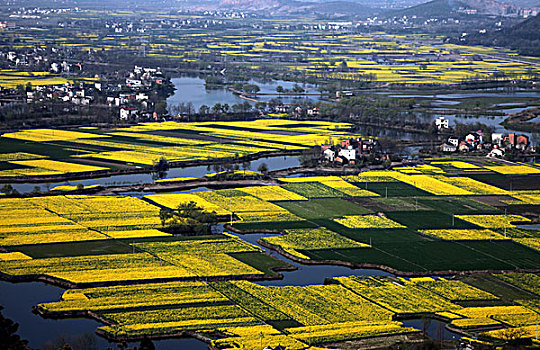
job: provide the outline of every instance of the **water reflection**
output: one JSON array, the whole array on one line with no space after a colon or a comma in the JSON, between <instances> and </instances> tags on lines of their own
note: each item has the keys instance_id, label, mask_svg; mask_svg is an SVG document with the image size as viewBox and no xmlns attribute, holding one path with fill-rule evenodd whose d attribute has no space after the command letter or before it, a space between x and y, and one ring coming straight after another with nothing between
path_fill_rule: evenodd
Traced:
<instances>
[{"instance_id":1,"label":"water reflection","mask_svg":"<svg viewBox=\"0 0 540 350\"><path fill-rule=\"evenodd\" d=\"M42 348L48 344L55 344L62 339L75 342L85 338L95 343L97 349L117 348L116 344L96 335L94 331L103 324L91 319L82 318L74 319L46 319L32 312L32 307L40 303L53 302L59 301L64 289L38 282L22 283L11 283L4 281L0 281L0 303L4 308L1 314L19 324L18 335L29 341L29 346L34 349ZM171 350L175 349L198 350L208 350L207 344L192 338L166 339L153 341L157 350ZM138 343L133 343L129 346L138 346Z\"/></svg>"},{"instance_id":2,"label":"water reflection","mask_svg":"<svg viewBox=\"0 0 540 350\"><path fill-rule=\"evenodd\" d=\"M225 88L206 89L205 80L199 77L182 77L170 79L176 89L175 93L167 99L167 105L172 106L191 103L197 113L202 105L211 107L218 103L231 105L245 102L246 100L241 98ZM249 84L256 84L260 89L259 94L256 98L257 100L267 102L275 98L279 98L284 103L301 102L307 100L319 101L320 96L317 92L315 85L307 84L300 84L293 82L277 80L259 80L253 79L245 82ZM296 96L278 95L275 90L279 86L291 90L295 84L302 86L310 95L308 96ZM255 103L247 101L252 105ZM315 96L311 94L317 93Z\"/></svg>"},{"instance_id":3,"label":"water reflection","mask_svg":"<svg viewBox=\"0 0 540 350\"><path fill-rule=\"evenodd\" d=\"M22 193L27 193L33 191L36 186L41 191L46 191L57 186L69 185L76 186L80 184L87 186L98 184L105 186L123 186L143 184L153 182L152 174L148 173L138 174L116 175L108 177L83 180L65 181L50 183L12 183L13 188ZM280 170L300 166L300 161L298 156L281 156L277 157L271 157L261 158L250 162L250 169L256 170L264 162L270 171L275 170ZM173 168L168 171L166 178L187 177L194 177L199 178L214 171L206 165L198 166L179 168Z\"/></svg>"},{"instance_id":4,"label":"water reflection","mask_svg":"<svg viewBox=\"0 0 540 350\"><path fill-rule=\"evenodd\" d=\"M339 277L344 276L394 276L391 274L382 270L370 269L354 269L344 266L322 265L303 265L287 258L270 249L261 246L257 241L263 237L269 237L278 235L276 234L250 234L242 235L234 234L243 240L255 245L269 254L298 268L293 271L282 271L283 279L279 280L258 281L257 284L265 286L302 286L319 284L323 284L325 278Z\"/></svg>"},{"instance_id":5,"label":"water reflection","mask_svg":"<svg viewBox=\"0 0 540 350\"><path fill-rule=\"evenodd\" d=\"M421 331L425 330L427 336L435 340L455 340L459 339L463 336L446 328L446 323L437 320L429 319L421 320L423 319L413 319L411 320L399 320L407 327L411 327L417 329Z\"/></svg>"}]
</instances>

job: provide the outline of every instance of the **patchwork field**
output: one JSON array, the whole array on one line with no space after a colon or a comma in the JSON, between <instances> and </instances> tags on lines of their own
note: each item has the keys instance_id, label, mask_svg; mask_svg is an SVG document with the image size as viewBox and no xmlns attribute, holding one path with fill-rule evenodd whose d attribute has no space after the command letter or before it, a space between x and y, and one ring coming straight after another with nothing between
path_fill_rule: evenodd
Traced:
<instances>
[{"instance_id":1,"label":"patchwork field","mask_svg":"<svg viewBox=\"0 0 540 350\"><path fill-rule=\"evenodd\" d=\"M74 173L103 173L111 170L141 167L149 167L162 158L175 163L202 163L218 159L236 159L244 156L283 151L301 151L331 139L339 139L357 136L348 132L352 125L345 123L338 123L315 121L295 122L278 119L261 119L248 122L212 122L190 123L169 122L161 123L145 123L135 126L104 131L84 128L70 130L42 129L25 130L2 134L0 138L0 178L62 176ZM284 133L294 131L293 137Z\"/></svg>"},{"instance_id":2,"label":"patchwork field","mask_svg":"<svg viewBox=\"0 0 540 350\"><path fill-rule=\"evenodd\" d=\"M534 327L539 310L539 276L531 272L540 272L540 230L521 226L537 222L538 190L520 179L520 190L505 189L473 179L463 166L461 172L449 172L434 161L421 167L367 172L345 177L326 176L277 179L280 185L248 187L189 193L149 195L142 199L118 196L77 196L63 195L21 198L0 198L0 272L4 278L15 280L41 280L75 288L65 292L60 301L38 305L36 310L46 316L73 317L91 312L106 323L98 333L118 339L172 335L201 335L218 349L257 348L262 333L265 346L281 344L293 349L307 349L314 345L392 335L413 337L420 331L403 325L399 319L429 317L445 321L449 326L498 345L513 331L534 342ZM162 231L160 208L172 208L190 201L225 218L234 215L231 230L271 231L258 242L290 258L307 264L322 262L381 268L406 277L337 277L329 279L323 285L267 287L256 284L254 280L278 277L276 270L292 268L287 264L262 252L261 248L229 233L203 236L174 236ZM493 178L523 179L535 175L536 167L516 164L515 176L509 167L477 161L472 164ZM451 275L467 271L485 271L479 275L465 275L453 279L433 277L440 273ZM526 212L508 210L524 206L532 208Z\"/></svg>"},{"instance_id":3,"label":"patchwork field","mask_svg":"<svg viewBox=\"0 0 540 350\"><path fill-rule=\"evenodd\" d=\"M443 44L439 38L427 38L420 35L394 35L382 33L361 34L344 31L311 31L289 28L285 31L276 28L290 23L274 20L274 26L256 29L246 25L246 19L242 19L242 23L237 23L232 27L224 29L216 26L209 28L160 28L154 27L146 33L114 33L97 31L89 25L74 29L64 28L64 34L60 38L57 32L24 30L6 32L6 40L16 40L18 49L33 48L47 42L81 52L98 51L132 56L141 54L140 42L145 42L146 59L152 59L156 62L173 60L188 65L215 61L222 65L225 57L230 66L251 73L270 72L321 80L347 80L405 84L453 84L471 81L528 79L538 73L537 65L520 62L516 53L509 50ZM165 21L171 20L170 13L152 13L152 20L158 20L162 15ZM101 12L98 16L111 16L112 21L127 14L114 14ZM93 21L95 15L89 13L89 18L81 18L81 23ZM13 84L8 76L0 84ZM177 20L188 20L183 15L176 15ZM483 57L473 52L489 56Z\"/></svg>"},{"instance_id":4,"label":"patchwork field","mask_svg":"<svg viewBox=\"0 0 540 350\"><path fill-rule=\"evenodd\" d=\"M264 287L247 281L195 282L175 282L127 286L117 286L69 290L64 293L61 301L37 305L37 309L41 314L58 317L92 311L109 324L99 328L98 333L119 338L162 335L190 335L196 333L207 338L212 345L220 349L242 348L247 349L257 348L262 334L263 344L272 345L280 344L292 349L313 349L308 344L321 345L344 341L399 334L414 334L421 331L406 327L395 319L408 318L420 315L435 317L464 332L472 332L476 329L485 329L476 332L482 339L497 342L505 337L505 330L534 329L538 310L537 294L512 306L504 306L510 299L496 291L484 290L464 281L447 279L423 278L406 279L386 277L340 277L328 280L326 284L301 287ZM539 276L529 274L508 274L495 277L510 281L515 288L525 293ZM477 306L485 303L497 304L501 306ZM533 331L525 336L533 338Z\"/></svg>"}]
</instances>

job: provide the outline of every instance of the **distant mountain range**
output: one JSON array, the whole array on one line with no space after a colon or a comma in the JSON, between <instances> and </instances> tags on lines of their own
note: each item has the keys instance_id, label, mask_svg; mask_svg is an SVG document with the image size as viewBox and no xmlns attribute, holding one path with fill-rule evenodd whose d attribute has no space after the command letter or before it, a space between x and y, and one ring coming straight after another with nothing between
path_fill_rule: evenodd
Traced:
<instances>
[{"instance_id":1,"label":"distant mountain range","mask_svg":"<svg viewBox=\"0 0 540 350\"><path fill-rule=\"evenodd\" d=\"M346 1L334 1L316 2L285 0L222 0L215 8L224 9L231 9L247 11L264 11L271 14L301 14L314 13L338 16L355 15L369 15L378 11L373 8L354 2Z\"/></svg>"},{"instance_id":2,"label":"distant mountain range","mask_svg":"<svg viewBox=\"0 0 540 350\"><path fill-rule=\"evenodd\" d=\"M535 4L540 7L540 0L434 0L427 2L423 0L270 0L117 0L113 1L99 0L63 0L59 1L37 0L12 0L14 4L27 7L35 6L44 8L51 7L77 6L83 8L128 8L132 9L157 8L168 10L182 9L201 10L231 10L257 12L267 15L297 15L312 14L331 17L362 17L385 14L383 17L401 16L434 17L442 17L462 14L466 12L487 15L503 15L521 6L530 7ZM7 0L0 0L5 6ZM403 8L399 10L390 10L396 8Z\"/></svg>"},{"instance_id":3,"label":"distant mountain range","mask_svg":"<svg viewBox=\"0 0 540 350\"><path fill-rule=\"evenodd\" d=\"M536 2L536 6L540 6L540 0L434 0L426 2L422 0L385 0L381 1L365 0L346 0L340 1L330 0L235 0L205 1L197 1L197 7L205 7L213 9L225 9L247 11L265 11L270 14L313 14L366 16L384 13L384 17L401 16L434 17L443 17L461 15L490 15L503 16L515 13L522 6L529 7ZM403 5L404 9L394 10L389 10L390 7L395 8ZM410 7L406 5L415 5Z\"/></svg>"}]
</instances>

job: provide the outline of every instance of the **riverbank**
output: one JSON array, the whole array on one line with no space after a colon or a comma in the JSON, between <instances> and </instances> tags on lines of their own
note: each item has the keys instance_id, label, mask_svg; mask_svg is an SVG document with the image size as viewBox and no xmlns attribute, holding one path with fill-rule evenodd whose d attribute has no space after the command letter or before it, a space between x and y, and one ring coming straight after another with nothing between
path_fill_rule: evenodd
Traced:
<instances>
[{"instance_id":1,"label":"riverbank","mask_svg":"<svg viewBox=\"0 0 540 350\"><path fill-rule=\"evenodd\" d=\"M36 176L0 178L0 184L5 183L41 183L67 181L83 180L88 179L137 174L150 174L155 172L152 167L133 167L128 169L116 170L97 171L80 173L73 173L50 176ZM216 164L249 162L264 158L296 156L301 155L303 151L291 150L282 150L280 151L265 151L245 156L234 158L225 158L210 160L184 161L176 162L168 162L171 169L213 165Z\"/></svg>"}]
</instances>

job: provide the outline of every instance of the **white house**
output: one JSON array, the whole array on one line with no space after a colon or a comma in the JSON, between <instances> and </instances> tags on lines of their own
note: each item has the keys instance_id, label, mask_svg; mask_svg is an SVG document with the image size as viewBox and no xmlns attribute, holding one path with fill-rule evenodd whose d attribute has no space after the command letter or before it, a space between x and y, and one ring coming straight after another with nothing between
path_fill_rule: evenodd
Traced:
<instances>
[{"instance_id":1,"label":"white house","mask_svg":"<svg viewBox=\"0 0 540 350\"><path fill-rule=\"evenodd\" d=\"M451 144L448 144L446 143L442 145L442 152L454 152L458 149L457 148L455 145Z\"/></svg>"},{"instance_id":2,"label":"white house","mask_svg":"<svg viewBox=\"0 0 540 350\"><path fill-rule=\"evenodd\" d=\"M440 130L444 128L444 129L448 129L449 127L449 120L441 116L436 119L435 118L435 123L436 127Z\"/></svg>"},{"instance_id":3,"label":"white house","mask_svg":"<svg viewBox=\"0 0 540 350\"><path fill-rule=\"evenodd\" d=\"M448 144L455 146L457 148L459 145L459 138L457 137L453 137L453 136L448 138Z\"/></svg>"},{"instance_id":4,"label":"white house","mask_svg":"<svg viewBox=\"0 0 540 350\"><path fill-rule=\"evenodd\" d=\"M138 93L135 98L138 101L148 100L149 96L143 93Z\"/></svg>"},{"instance_id":5,"label":"white house","mask_svg":"<svg viewBox=\"0 0 540 350\"><path fill-rule=\"evenodd\" d=\"M487 157L494 158L502 158L504 156L504 152L500 149L498 148L494 148L488 153Z\"/></svg>"},{"instance_id":6,"label":"white house","mask_svg":"<svg viewBox=\"0 0 540 350\"><path fill-rule=\"evenodd\" d=\"M119 116L121 120L126 120L130 118L132 116L136 115L138 111L136 108L121 108L120 110L120 114Z\"/></svg>"},{"instance_id":7,"label":"white house","mask_svg":"<svg viewBox=\"0 0 540 350\"><path fill-rule=\"evenodd\" d=\"M356 149L353 149L352 146L350 146L346 149L341 149L338 153L338 155L343 157L350 161L356 159Z\"/></svg>"},{"instance_id":8,"label":"white house","mask_svg":"<svg viewBox=\"0 0 540 350\"><path fill-rule=\"evenodd\" d=\"M127 85L134 88L141 87L142 87L142 81L137 79L126 79L126 85Z\"/></svg>"},{"instance_id":9,"label":"white house","mask_svg":"<svg viewBox=\"0 0 540 350\"><path fill-rule=\"evenodd\" d=\"M335 151L334 151L330 149L326 149L323 153L325 159L329 160L327 161L333 162L335 157Z\"/></svg>"},{"instance_id":10,"label":"white house","mask_svg":"<svg viewBox=\"0 0 540 350\"><path fill-rule=\"evenodd\" d=\"M505 136L501 133L492 133L491 137L492 139L492 143L494 144L501 145L503 141L504 137Z\"/></svg>"}]
</instances>

